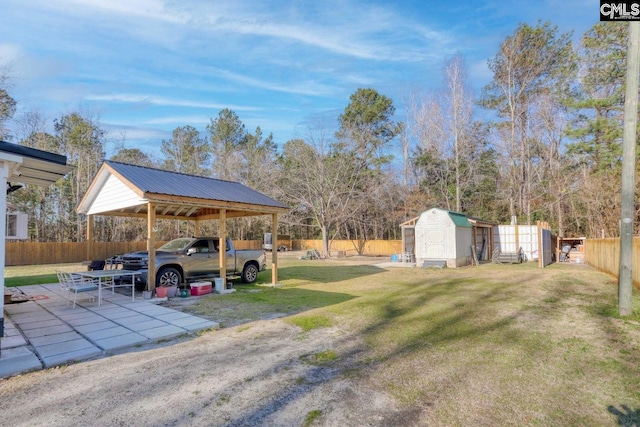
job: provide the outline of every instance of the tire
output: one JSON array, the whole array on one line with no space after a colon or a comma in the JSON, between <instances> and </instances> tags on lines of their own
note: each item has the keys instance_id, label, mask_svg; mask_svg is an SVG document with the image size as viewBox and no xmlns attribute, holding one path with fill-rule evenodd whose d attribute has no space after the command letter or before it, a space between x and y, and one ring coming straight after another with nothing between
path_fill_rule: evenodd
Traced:
<instances>
[{"instance_id":1,"label":"tire","mask_svg":"<svg viewBox=\"0 0 640 427\"><path fill-rule=\"evenodd\" d=\"M159 270L156 279L156 286L179 286L182 282L182 277L179 271L174 268L166 267Z\"/></svg>"},{"instance_id":2,"label":"tire","mask_svg":"<svg viewBox=\"0 0 640 427\"><path fill-rule=\"evenodd\" d=\"M258 268L255 264L251 263L249 263L244 266L244 268L242 272L241 278L244 283L254 283L257 279L257 277L259 272Z\"/></svg>"}]
</instances>

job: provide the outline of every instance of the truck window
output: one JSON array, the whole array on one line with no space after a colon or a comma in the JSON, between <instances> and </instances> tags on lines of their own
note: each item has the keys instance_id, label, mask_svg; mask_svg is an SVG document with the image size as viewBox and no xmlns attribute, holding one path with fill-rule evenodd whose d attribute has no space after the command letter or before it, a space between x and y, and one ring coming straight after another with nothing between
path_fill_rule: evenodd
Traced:
<instances>
[{"instance_id":1,"label":"truck window","mask_svg":"<svg viewBox=\"0 0 640 427\"><path fill-rule=\"evenodd\" d=\"M208 253L210 250L209 246L209 242L206 240L197 240L191 247L196 249L196 253Z\"/></svg>"}]
</instances>

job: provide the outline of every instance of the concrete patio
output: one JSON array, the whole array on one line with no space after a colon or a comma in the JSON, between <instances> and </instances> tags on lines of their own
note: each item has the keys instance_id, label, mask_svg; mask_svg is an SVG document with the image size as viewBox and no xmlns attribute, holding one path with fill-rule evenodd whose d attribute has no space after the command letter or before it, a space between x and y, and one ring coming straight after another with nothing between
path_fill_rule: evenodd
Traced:
<instances>
[{"instance_id":1,"label":"concrete patio","mask_svg":"<svg viewBox=\"0 0 640 427\"><path fill-rule=\"evenodd\" d=\"M26 302L5 305L5 333L1 340L0 379L23 373L107 355L113 351L171 338L201 330L216 328L220 326L215 322L164 307L138 297L133 302L131 295L107 292L103 296L102 305L98 306L97 300L81 299L74 309L59 285L59 284L25 286L18 288L32 300Z\"/></svg>"}]
</instances>

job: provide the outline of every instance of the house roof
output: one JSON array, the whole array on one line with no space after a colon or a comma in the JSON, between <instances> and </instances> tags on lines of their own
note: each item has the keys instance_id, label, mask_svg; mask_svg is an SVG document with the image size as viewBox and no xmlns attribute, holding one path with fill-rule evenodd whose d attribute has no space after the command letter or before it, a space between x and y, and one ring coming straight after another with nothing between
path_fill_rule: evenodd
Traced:
<instances>
[{"instance_id":1,"label":"house roof","mask_svg":"<svg viewBox=\"0 0 640 427\"><path fill-rule=\"evenodd\" d=\"M240 183L150 168L112 161L105 161L98 172L77 208L77 213L147 217L149 203L153 203L155 207L156 217L175 219L217 219L221 209L225 209L227 217L250 216L286 212L290 209L285 205Z\"/></svg>"},{"instance_id":2,"label":"house roof","mask_svg":"<svg viewBox=\"0 0 640 427\"><path fill-rule=\"evenodd\" d=\"M0 140L0 158L7 160L11 163L11 172L7 179L8 182L29 184L41 186L48 186L54 183L73 169L73 167L66 164L67 158L65 156L19 145L6 142Z\"/></svg>"}]
</instances>

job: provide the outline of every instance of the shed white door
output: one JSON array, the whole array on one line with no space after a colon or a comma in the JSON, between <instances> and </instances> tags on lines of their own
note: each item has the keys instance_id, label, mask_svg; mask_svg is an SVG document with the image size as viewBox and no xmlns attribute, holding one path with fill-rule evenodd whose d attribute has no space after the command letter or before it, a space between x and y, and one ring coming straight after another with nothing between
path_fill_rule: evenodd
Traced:
<instances>
[{"instance_id":1,"label":"shed white door","mask_svg":"<svg viewBox=\"0 0 640 427\"><path fill-rule=\"evenodd\" d=\"M431 228L426 230L425 237L426 237L424 242L426 258L429 259L443 259L445 256L445 230L442 228Z\"/></svg>"}]
</instances>

